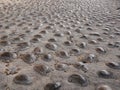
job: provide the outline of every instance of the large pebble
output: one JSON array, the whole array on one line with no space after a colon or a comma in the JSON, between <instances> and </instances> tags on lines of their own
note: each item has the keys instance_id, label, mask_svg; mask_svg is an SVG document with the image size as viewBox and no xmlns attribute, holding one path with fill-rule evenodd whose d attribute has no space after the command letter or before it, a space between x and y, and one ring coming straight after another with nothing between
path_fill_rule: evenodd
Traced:
<instances>
[{"instance_id":1,"label":"large pebble","mask_svg":"<svg viewBox=\"0 0 120 90\"><path fill-rule=\"evenodd\" d=\"M113 78L113 73L109 71L105 70L102 70L98 71L98 76L102 78L109 79L109 78Z\"/></svg>"},{"instance_id":2,"label":"large pebble","mask_svg":"<svg viewBox=\"0 0 120 90\"><path fill-rule=\"evenodd\" d=\"M76 84L80 84L82 86L87 86L88 85L88 81L87 78L82 75L74 74L70 75L68 78L68 82Z\"/></svg>"},{"instance_id":3,"label":"large pebble","mask_svg":"<svg viewBox=\"0 0 120 90\"><path fill-rule=\"evenodd\" d=\"M9 62L13 61L13 58L14 60L17 56L15 53L11 52L4 52L0 55L0 59L4 62Z\"/></svg>"},{"instance_id":4,"label":"large pebble","mask_svg":"<svg viewBox=\"0 0 120 90\"><path fill-rule=\"evenodd\" d=\"M110 63L106 63L107 66L114 69L120 69L120 63L114 62L108 62Z\"/></svg>"},{"instance_id":5,"label":"large pebble","mask_svg":"<svg viewBox=\"0 0 120 90\"><path fill-rule=\"evenodd\" d=\"M15 76L13 80L16 84L28 85L32 84L32 81L30 77L25 74L21 74L16 76Z\"/></svg>"}]
</instances>

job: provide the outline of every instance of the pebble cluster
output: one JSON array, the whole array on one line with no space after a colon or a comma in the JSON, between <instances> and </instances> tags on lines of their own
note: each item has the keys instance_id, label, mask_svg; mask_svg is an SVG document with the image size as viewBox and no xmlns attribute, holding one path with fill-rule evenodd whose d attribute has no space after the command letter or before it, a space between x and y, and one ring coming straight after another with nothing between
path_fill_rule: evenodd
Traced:
<instances>
[{"instance_id":1,"label":"pebble cluster","mask_svg":"<svg viewBox=\"0 0 120 90\"><path fill-rule=\"evenodd\" d=\"M89 16L89 14L94 13L90 10L88 14L86 11L86 7L85 6L87 1L93 8L98 9L96 12L99 15L103 13L102 6L98 7L92 5L96 4L91 0L52 0L1 0L0 3L0 90L119 90L120 88L120 71L119 73L120 67L120 14L113 15L113 17L101 16L97 21L97 14L96 17ZM77 11L78 8L77 5L81 4L83 1L84 11L89 17L88 18L79 14L83 12ZM103 5L104 8L110 12L109 9L110 7L107 8L104 1L109 2L113 2L108 0L103 0L104 3L101 4L100 0L93 0L99 5ZM119 9L115 9L117 14L118 11L119 13ZM112 6L113 10L116 8ZM98 12L101 7L100 13ZM87 8L91 9L91 7Z\"/></svg>"}]
</instances>

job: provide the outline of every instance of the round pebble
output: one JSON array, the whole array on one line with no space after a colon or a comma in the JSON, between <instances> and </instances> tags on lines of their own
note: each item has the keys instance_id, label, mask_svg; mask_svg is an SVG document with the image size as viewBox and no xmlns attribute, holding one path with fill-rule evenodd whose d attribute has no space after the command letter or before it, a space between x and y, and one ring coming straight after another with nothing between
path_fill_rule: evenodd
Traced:
<instances>
[{"instance_id":1,"label":"round pebble","mask_svg":"<svg viewBox=\"0 0 120 90\"><path fill-rule=\"evenodd\" d=\"M80 42L82 43L78 46L81 48L84 48L88 45L84 42Z\"/></svg>"},{"instance_id":2,"label":"round pebble","mask_svg":"<svg viewBox=\"0 0 120 90\"><path fill-rule=\"evenodd\" d=\"M47 61L47 62L51 61L53 57L52 56L51 54L44 54L43 56L43 60Z\"/></svg>"}]
</instances>

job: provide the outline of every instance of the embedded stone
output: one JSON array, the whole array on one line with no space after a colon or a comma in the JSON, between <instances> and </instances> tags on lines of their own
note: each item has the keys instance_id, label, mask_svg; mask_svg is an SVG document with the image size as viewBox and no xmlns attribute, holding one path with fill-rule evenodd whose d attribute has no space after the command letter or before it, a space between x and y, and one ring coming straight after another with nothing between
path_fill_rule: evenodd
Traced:
<instances>
[{"instance_id":1,"label":"embedded stone","mask_svg":"<svg viewBox=\"0 0 120 90\"><path fill-rule=\"evenodd\" d=\"M16 84L27 85L31 85L32 83L32 81L30 77L24 74L20 74L20 75L15 76L13 80Z\"/></svg>"},{"instance_id":2,"label":"embedded stone","mask_svg":"<svg viewBox=\"0 0 120 90\"><path fill-rule=\"evenodd\" d=\"M58 40L55 38L51 38L47 41L52 42L56 42Z\"/></svg>"},{"instance_id":3,"label":"embedded stone","mask_svg":"<svg viewBox=\"0 0 120 90\"><path fill-rule=\"evenodd\" d=\"M81 53L80 49L76 48L74 48L70 50L70 54L73 55L79 55Z\"/></svg>"},{"instance_id":4,"label":"embedded stone","mask_svg":"<svg viewBox=\"0 0 120 90\"><path fill-rule=\"evenodd\" d=\"M98 53L106 53L106 50L105 49L101 47L97 47L96 50Z\"/></svg>"},{"instance_id":5,"label":"embedded stone","mask_svg":"<svg viewBox=\"0 0 120 90\"><path fill-rule=\"evenodd\" d=\"M1 47L2 46L6 46L11 44L9 41L3 40L1 41L0 42Z\"/></svg>"},{"instance_id":6,"label":"embedded stone","mask_svg":"<svg viewBox=\"0 0 120 90\"><path fill-rule=\"evenodd\" d=\"M51 70L50 69L47 65L39 64L34 66L34 70L38 73L42 75L48 75L46 74L50 73Z\"/></svg>"},{"instance_id":7,"label":"embedded stone","mask_svg":"<svg viewBox=\"0 0 120 90\"><path fill-rule=\"evenodd\" d=\"M65 40L64 45L69 46L73 45L72 44L72 42L70 41L66 41Z\"/></svg>"},{"instance_id":8,"label":"embedded stone","mask_svg":"<svg viewBox=\"0 0 120 90\"><path fill-rule=\"evenodd\" d=\"M57 49L57 45L52 43L48 43L44 46L47 48L51 50L55 50L54 51Z\"/></svg>"},{"instance_id":9,"label":"embedded stone","mask_svg":"<svg viewBox=\"0 0 120 90\"><path fill-rule=\"evenodd\" d=\"M36 60L36 56L33 54L21 54L21 59L25 62L29 64L34 63Z\"/></svg>"},{"instance_id":10,"label":"embedded stone","mask_svg":"<svg viewBox=\"0 0 120 90\"><path fill-rule=\"evenodd\" d=\"M65 36L64 35L63 33L57 33L55 34L54 35L54 36L61 37Z\"/></svg>"},{"instance_id":11,"label":"embedded stone","mask_svg":"<svg viewBox=\"0 0 120 90\"><path fill-rule=\"evenodd\" d=\"M30 41L30 42L35 43L39 42L41 40L38 38L32 38Z\"/></svg>"},{"instance_id":12,"label":"embedded stone","mask_svg":"<svg viewBox=\"0 0 120 90\"><path fill-rule=\"evenodd\" d=\"M51 54L44 54L43 56L43 60L47 61L51 61L53 57L52 56Z\"/></svg>"},{"instance_id":13,"label":"embedded stone","mask_svg":"<svg viewBox=\"0 0 120 90\"><path fill-rule=\"evenodd\" d=\"M106 63L107 66L114 69L120 69L120 63L114 62L108 62L110 63Z\"/></svg>"},{"instance_id":14,"label":"embedded stone","mask_svg":"<svg viewBox=\"0 0 120 90\"><path fill-rule=\"evenodd\" d=\"M67 69L67 65L65 64L56 64L55 66L56 70L62 71L66 71Z\"/></svg>"},{"instance_id":15,"label":"embedded stone","mask_svg":"<svg viewBox=\"0 0 120 90\"><path fill-rule=\"evenodd\" d=\"M58 51L58 56L62 58L68 58L69 56L69 54L65 51L60 51L59 53Z\"/></svg>"},{"instance_id":16,"label":"embedded stone","mask_svg":"<svg viewBox=\"0 0 120 90\"><path fill-rule=\"evenodd\" d=\"M68 82L76 84L78 84L84 87L88 85L88 82L87 78L82 75L74 74L70 75L68 78Z\"/></svg>"},{"instance_id":17,"label":"embedded stone","mask_svg":"<svg viewBox=\"0 0 120 90\"><path fill-rule=\"evenodd\" d=\"M34 47L33 54L38 55L42 53L43 53L43 49L38 47L36 47L35 49Z\"/></svg>"},{"instance_id":18,"label":"embedded stone","mask_svg":"<svg viewBox=\"0 0 120 90\"><path fill-rule=\"evenodd\" d=\"M24 42L17 44L19 50L22 50L27 48L31 45L30 44L29 42Z\"/></svg>"},{"instance_id":19,"label":"embedded stone","mask_svg":"<svg viewBox=\"0 0 120 90\"><path fill-rule=\"evenodd\" d=\"M98 90L112 90L112 88L110 86L106 85L97 85L99 86L95 89Z\"/></svg>"},{"instance_id":20,"label":"embedded stone","mask_svg":"<svg viewBox=\"0 0 120 90\"><path fill-rule=\"evenodd\" d=\"M18 56L14 53L10 52L4 52L0 55L0 59L4 62L10 62L14 60L12 59L14 59Z\"/></svg>"},{"instance_id":21,"label":"embedded stone","mask_svg":"<svg viewBox=\"0 0 120 90\"><path fill-rule=\"evenodd\" d=\"M98 76L102 78L109 79L109 78L113 78L113 73L109 71L105 70L102 70L98 71Z\"/></svg>"},{"instance_id":22,"label":"embedded stone","mask_svg":"<svg viewBox=\"0 0 120 90\"><path fill-rule=\"evenodd\" d=\"M78 46L81 48L84 48L88 45L84 42L80 42L82 43Z\"/></svg>"},{"instance_id":23,"label":"embedded stone","mask_svg":"<svg viewBox=\"0 0 120 90\"><path fill-rule=\"evenodd\" d=\"M54 83L48 83L44 88L44 90L59 90L61 86L61 82L56 82Z\"/></svg>"},{"instance_id":24,"label":"embedded stone","mask_svg":"<svg viewBox=\"0 0 120 90\"><path fill-rule=\"evenodd\" d=\"M88 67L82 62L77 62L79 63L75 63L74 66L75 68L80 69L85 72L89 71L88 70Z\"/></svg>"}]
</instances>

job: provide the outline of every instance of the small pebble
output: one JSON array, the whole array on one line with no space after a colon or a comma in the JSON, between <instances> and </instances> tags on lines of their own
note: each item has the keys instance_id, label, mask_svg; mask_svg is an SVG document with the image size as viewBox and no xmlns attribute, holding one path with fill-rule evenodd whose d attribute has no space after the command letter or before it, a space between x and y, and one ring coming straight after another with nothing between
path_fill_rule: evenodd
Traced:
<instances>
[{"instance_id":1,"label":"small pebble","mask_svg":"<svg viewBox=\"0 0 120 90\"><path fill-rule=\"evenodd\" d=\"M55 50L54 51L57 49L57 45L52 43L48 43L44 46L47 48L51 50Z\"/></svg>"},{"instance_id":2,"label":"small pebble","mask_svg":"<svg viewBox=\"0 0 120 90\"><path fill-rule=\"evenodd\" d=\"M60 51L59 53L58 51L58 56L62 58L68 58L69 56L69 54L65 51Z\"/></svg>"},{"instance_id":3,"label":"small pebble","mask_svg":"<svg viewBox=\"0 0 120 90\"><path fill-rule=\"evenodd\" d=\"M76 48L74 48L70 50L70 54L73 55L79 55L81 53L80 49Z\"/></svg>"},{"instance_id":4,"label":"small pebble","mask_svg":"<svg viewBox=\"0 0 120 90\"><path fill-rule=\"evenodd\" d=\"M33 54L21 54L21 59L25 62L29 64L34 63L36 60L36 56Z\"/></svg>"},{"instance_id":5,"label":"small pebble","mask_svg":"<svg viewBox=\"0 0 120 90\"><path fill-rule=\"evenodd\" d=\"M92 40L88 42L91 44L97 44L97 41L96 40Z\"/></svg>"},{"instance_id":6,"label":"small pebble","mask_svg":"<svg viewBox=\"0 0 120 90\"><path fill-rule=\"evenodd\" d=\"M81 30L80 29L76 29L75 32L80 33L81 33Z\"/></svg>"},{"instance_id":7,"label":"small pebble","mask_svg":"<svg viewBox=\"0 0 120 90\"><path fill-rule=\"evenodd\" d=\"M96 55L91 53L92 54L86 54L80 55L80 56L79 60L84 63L94 63L99 61L97 56Z\"/></svg>"},{"instance_id":8,"label":"small pebble","mask_svg":"<svg viewBox=\"0 0 120 90\"><path fill-rule=\"evenodd\" d=\"M67 66L66 64L56 64L55 66L56 70L62 71L66 71L68 67Z\"/></svg>"},{"instance_id":9,"label":"small pebble","mask_svg":"<svg viewBox=\"0 0 120 90\"><path fill-rule=\"evenodd\" d=\"M39 33L45 34L49 33L45 30L44 30Z\"/></svg>"},{"instance_id":10,"label":"small pebble","mask_svg":"<svg viewBox=\"0 0 120 90\"><path fill-rule=\"evenodd\" d=\"M43 53L43 49L38 47L34 48L34 49L32 53L35 55L38 55L42 53Z\"/></svg>"},{"instance_id":11,"label":"small pebble","mask_svg":"<svg viewBox=\"0 0 120 90\"><path fill-rule=\"evenodd\" d=\"M98 53L106 53L106 50L105 49L101 47L97 47L96 50Z\"/></svg>"},{"instance_id":12,"label":"small pebble","mask_svg":"<svg viewBox=\"0 0 120 90\"><path fill-rule=\"evenodd\" d=\"M65 40L64 45L69 46L73 45L72 44L72 42L70 41L66 41Z\"/></svg>"},{"instance_id":13,"label":"small pebble","mask_svg":"<svg viewBox=\"0 0 120 90\"><path fill-rule=\"evenodd\" d=\"M105 40L101 37L97 38L98 41L103 41Z\"/></svg>"},{"instance_id":14,"label":"small pebble","mask_svg":"<svg viewBox=\"0 0 120 90\"><path fill-rule=\"evenodd\" d=\"M47 62L51 61L53 57L52 56L51 54L44 54L43 56L43 60L47 61Z\"/></svg>"},{"instance_id":15,"label":"small pebble","mask_svg":"<svg viewBox=\"0 0 120 90\"><path fill-rule=\"evenodd\" d=\"M81 48L86 48L87 44L84 42L80 42L82 43L78 46Z\"/></svg>"},{"instance_id":16,"label":"small pebble","mask_svg":"<svg viewBox=\"0 0 120 90\"><path fill-rule=\"evenodd\" d=\"M83 62L79 62L75 64L74 65L75 68L80 69L85 72L89 71L88 70L88 68Z\"/></svg>"},{"instance_id":17,"label":"small pebble","mask_svg":"<svg viewBox=\"0 0 120 90\"><path fill-rule=\"evenodd\" d=\"M54 35L54 36L61 37L65 36L64 35L63 33L57 33L55 34Z\"/></svg>"},{"instance_id":18,"label":"small pebble","mask_svg":"<svg viewBox=\"0 0 120 90\"><path fill-rule=\"evenodd\" d=\"M47 65L39 64L37 65L35 65L33 69L40 74L43 75L43 76L48 74L48 72L49 74L51 70L50 69Z\"/></svg>"},{"instance_id":19,"label":"small pebble","mask_svg":"<svg viewBox=\"0 0 120 90\"><path fill-rule=\"evenodd\" d=\"M70 31L66 31L65 34L70 35L72 35L72 32Z\"/></svg>"},{"instance_id":20,"label":"small pebble","mask_svg":"<svg viewBox=\"0 0 120 90\"><path fill-rule=\"evenodd\" d=\"M38 38L32 38L30 41L30 42L35 43L39 42L41 40Z\"/></svg>"},{"instance_id":21,"label":"small pebble","mask_svg":"<svg viewBox=\"0 0 120 90\"><path fill-rule=\"evenodd\" d=\"M48 83L44 88L44 90L59 90L61 87L61 82L56 82L54 83Z\"/></svg>"},{"instance_id":22,"label":"small pebble","mask_svg":"<svg viewBox=\"0 0 120 90\"><path fill-rule=\"evenodd\" d=\"M19 50L22 50L27 48L31 45L30 44L29 42L24 42L17 44Z\"/></svg>"},{"instance_id":23,"label":"small pebble","mask_svg":"<svg viewBox=\"0 0 120 90\"><path fill-rule=\"evenodd\" d=\"M86 35L82 35L80 38L88 39L89 37L89 36L85 34Z\"/></svg>"},{"instance_id":24,"label":"small pebble","mask_svg":"<svg viewBox=\"0 0 120 90\"><path fill-rule=\"evenodd\" d=\"M33 36L35 37L33 38L42 38L44 36L37 34Z\"/></svg>"},{"instance_id":25,"label":"small pebble","mask_svg":"<svg viewBox=\"0 0 120 90\"><path fill-rule=\"evenodd\" d=\"M93 32L89 34L95 36L100 36L100 33L98 32Z\"/></svg>"},{"instance_id":26,"label":"small pebble","mask_svg":"<svg viewBox=\"0 0 120 90\"><path fill-rule=\"evenodd\" d=\"M57 42L57 39L55 38L51 38L47 41L52 42Z\"/></svg>"}]
</instances>

